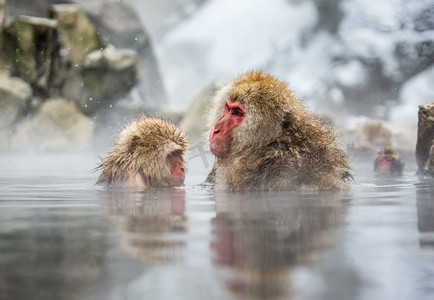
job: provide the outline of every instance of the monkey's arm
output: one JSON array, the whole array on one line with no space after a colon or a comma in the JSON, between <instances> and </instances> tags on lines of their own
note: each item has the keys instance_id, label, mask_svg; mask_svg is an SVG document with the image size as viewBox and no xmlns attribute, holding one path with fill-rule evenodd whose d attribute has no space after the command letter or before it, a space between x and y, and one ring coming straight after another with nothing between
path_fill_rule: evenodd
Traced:
<instances>
[{"instance_id":1,"label":"monkey's arm","mask_svg":"<svg viewBox=\"0 0 434 300\"><path fill-rule=\"evenodd\" d=\"M203 184L205 185L210 184L215 184L215 175L216 171L215 164L212 170L211 170Z\"/></svg>"}]
</instances>

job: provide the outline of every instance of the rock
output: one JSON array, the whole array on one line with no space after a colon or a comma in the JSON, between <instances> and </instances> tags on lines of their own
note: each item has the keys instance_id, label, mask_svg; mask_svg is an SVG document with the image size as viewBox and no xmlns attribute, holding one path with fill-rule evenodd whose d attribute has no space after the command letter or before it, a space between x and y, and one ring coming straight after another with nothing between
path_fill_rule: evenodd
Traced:
<instances>
[{"instance_id":1,"label":"rock","mask_svg":"<svg viewBox=\"0 0 434 300\"><path fill-rule=\"evenodd\" d=\"M62 94L76 103L79 109L88 115L93 115L104 106L109 106L113 101L128 93L133 86L138 82L137 55L135 51L126 49L117 49L110 45L103 50L97 50L86 56L81 67L75 73L74 71L65 83Z\"/></svg>"},{"instance_id":2,"label":"rock","mask_svg":"<svg viewBox=\"0 0 434 300\"><path fill-rule=\"evenodd\" d=\"M61 96L76 102L78 108L88 115L92 115L104 105L108 105L127 94L130 90L139 80L137 64L138 64L137 53L131 50L117 49L112 46L105 47L97 31L83 12L73 5L54 5L49 13L53 19L20 16L13 19L6 29L0 51L0 64L6 69L29 82L34 89L34 95L43 99Z\"/></svg>"},{"instance_id":3,"label":"rock","mask_svg":"<svg viewBox=\"0 0 434 300\"><path fill-rule=\"evenodd\" d=\"M58 38L62 46L61 53L63 59L71 63L73 67L82 64L88 54L103 47L103 43L98 33L87 17L84 12L74 5L64 4L59 4L57 5L53 5L50 11L50 17L57 21Z\"/></svg>"},{"instance_id":4,"label":"rock","mask_svg":"<svg viewBox=\"0 0 434 300\"><path fill-rule=\"evenodd\" d=\"M120 0L110 0L106 1L98 0L15 0L9 2L9 11L11 15L28 15L44 17L50 6L56 3L63 3L76 4L93 14L104 14L114 24L118 22L122 23L129 22L129 18L125 19L117 18L110 14L106 14L111 5L113 11L121 9L119 4L131 6L133 11L139 13L140 20L146 20L146 26L154 37L160 37L196 12L201 5L207 2L207 0L149 0L145 1L131 0L122 1Z\"/></svg>"},{"instance_id":5,"label":"rock","mask_svg":"<svg viewBox=\"0 0 434 300\"><path fill-rule=\"evenodd\" d=\"M5 0L10 3L8 3L8 9L9 15L13 16L20 15L30 15L40 17L47 17L47 11L52 4L58 2L62 2L64 3L72 1L67 0L62 1L54 0L34 0L30 1L26 0L17 0L9 1Z\"/></svg>"},{"instance_id":6,"label":"rock","mask_svg":"<svg viewBox=\"0 0 434 300\"><path fill-rule=\"evenodd\" d=\"M8 73L0 71L0 149L6 149L8 146L9 137L12 126L21 112L26 109L26 106L32 95L32 90L29 84L18 78L14 77L10 77Z\"/></svg>"},{"instance_id":7,"label":"rock","mask_svg":"<svg viewBox=\"0 0 434 300\"><path fill-rule=\"evenodd\" d=\"M108 47L101 51L95 51L86 56L86 58L83 64L84 68L88 69L104 67L105 68L117 71L121 71L132 66L134 66L137 61L137 57L136 52L128 49L117 49L110 44Z\"/></svg>"},{"instance_id":8,"label":"rock","mask_svg":"<svg viewBox=\"0 0 434 300\"><path fill-rule=\"evenodd\" d=\"M363 158L372 159L375 155L378 149L385 146L392 146L392 140L391 138L392 134L389 129L386 128L382 122L366 122L366 123L355 128L351 129L342 129L339 133L339 139L341 144L347 147L347 149L355 155Z\"/></svg>"},{"instance_id":9,"label":"rock","mask_svg":"<svg viewBox=\"0 0 434 300\"><path fill-rule=\"evenodd\" d=\"M90 0L84 1L79 0L59 1L38 0L37 2L20 0L10 4L10 11L12 15L23 14L29 14L43 17L50 8L50 16L59 22L58 29L62 47L61 53L66 65L72 69L77 68L90 52L104 48L106 44L111 44L118 48L129 48L137 52L139 69L141 76L137 86L141 98L149 104L159 106L167 102L166 92L153 48L150 36L143 26L137 11L125 2L103 1ZM152 16L152 10L157 5L143 4L151 7L146 11ZM60 2L70 2L66 4L51 5ZM164 23L163 19L159 15L159 22ZM65 77L69 74L59 74ZM80 38L84 34L87 38ZM86 48L85 52L81 51Z\"/></svg>"},{"instance_id":10,"label":"rock","mask_svg":"<svg viewBox=\"0 0 434 300\"><path fill-rule=\"evenodd\" d=\"M129 48L135 50L138 55L138 63L141 77L138 83L138 90L143 100L152 105L159 106L167 102L167 97L156 58L154 54L151 39L149 35L145 30L140 20L138 13L131 6L124 2L98 2L98 9L92 9L87 12L91 21L100 34L105 43L112 44L116 47L121 48Z\"/></svg>"},{"instance_id":11,"label":"rock","mask_svg":"<svg viewBox=\"0 0 434 300\"><path fill-rule=\"evenodd\" d=\"M61 95L75 102L80 110L89 115L94 115L99 109L112 104L116 100L126 95L139 80L138 70L137 66L138 62L137 54L134 50L118 49L111 45L105 46L99 32L88 19L84 12L73 5L54 5L51 10L50 15L57 20L59 39L62 46L60 52L67 68Z\"/></svg>"},{"instance_id":12,"label":"rock","mask_svg":"<svg viewBox=\"0 0 434 300\"><path fill-rule=\"evenodd\" d=\"M432 178L434 175L434 139L433 141L429 151L429 155L428 159L424 168L424 171L429 173Z\"/></svg>"},{"instance_id":13,"label":"rock","mask_svg":"<svg viewBox=\"0 0 434 300\"><path fill-rule=\"evenodd\" d=\"M56 30L57 22L54 20L43 18L24 16L19 16L12 19L4 30L2 45L0 51L3 52L1 61L4 69L6 69L15 75L25 80L35 88L35 94L40 94L47 95L51 85L51 79L53 78L52 65L56 64L56 59L55 50L57 46L56 37Z\"/></svg>"},{"instance_id":14,"label":"rock","mask_svg":"<svg viewBox=\"0 0 434 300\"><path fill-rule=\"evenodd\" d=\"M61 98L50 99L42 103L37 112L32 116L22 120L16 127L14 135L11 138L10 148L13 150L31 150L44 151L49 150L82 149L90 146L93 137L94 127L92 119L86 116L78 109L74 103Z\"/></svg>"},{"instance_id":15,"label":"rock","mask_svg":"<svg viewBox=\"0 0 434 300\"><path fill-rule=\"evenodd\" d=\"M7 5L6 0L0 0L0 33L3 29L7 14Z\"/></svg>"},{"instance_id":16,"label":"rock","mask_svg":"<svg viewBox=\"0 0 434 300\"><path fill-rule=\"evenodd\" d=\"M415 125L408 125L396 124L383 121L379 122L369 121L354 128L345 128L337 130L339 143L350 153L357 158L361 158L371 160L375 157L376 151L380 148L386 146L393 146L401 155L403 160L407 163L414 162L414 146L416 143L417 130Z\"/></svg>"},{"instance_id":17,"label":"rock","mask_svg":"<svg viewBox=\"0 0 434 300\"><path fill-rule=\"evenodd\" d=\"M419 120L418 125L418 130L416 148L416 160L418 167L418 173L420 177L430 176L430 177L434 176L434 102L430 102L419 106L419 111L418 116Z\"/></svg>"}]
</instances>

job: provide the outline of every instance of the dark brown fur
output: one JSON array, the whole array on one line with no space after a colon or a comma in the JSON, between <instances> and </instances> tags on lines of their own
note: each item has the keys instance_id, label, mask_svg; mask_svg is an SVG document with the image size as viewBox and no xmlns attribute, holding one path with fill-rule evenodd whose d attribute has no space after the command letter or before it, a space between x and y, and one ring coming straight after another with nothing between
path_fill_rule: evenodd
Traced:
<instances>
[{"instance_id":1,"label":"dark brown fur","mask_svg":"<svg viewBox=\"0 0 434 300\"><path fill-rule=\"evenodd\" d=\"M234 129L231 144L227 154L216 158L214 167L207 180L215 183L217 189L244 190L297 189L324 190L343 188L352 177L347 156L338 146L333 132L321 124L319 120L313 117L287 87L284 83L266 74L259 72L250 72L230 82L218 92L214 99L214 106L211 112L209 122L211 131L222 114L226 99L237 101L246 107L246 118L240 126Z\"/></svg>"},{"instance_id":2,"label":"dark brown fur","mask_svg":"<svg viewBox=\"0 0 434 300\"><path fill-rule=\"evenodd\" d=\"M103 170L96 184L125 186L129 187L144 188L159 186L169 186L171 178L170 166L167 162L168 155L175 152L181 153L181 159L184 164L184 156L187 150L187 141L185 135L175 125L158 118L147 117L131 123L120 134L120 138L115 144L114 149L107 158L103 159L102 163L98 168Z\"/></svg>"}]
</instances>

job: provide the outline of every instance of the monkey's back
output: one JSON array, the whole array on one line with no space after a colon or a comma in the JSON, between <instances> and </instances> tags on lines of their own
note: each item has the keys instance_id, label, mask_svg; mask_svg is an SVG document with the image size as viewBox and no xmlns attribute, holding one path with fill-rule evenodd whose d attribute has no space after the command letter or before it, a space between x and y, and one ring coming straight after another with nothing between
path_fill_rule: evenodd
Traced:
<instances>
[{"instance_id":1,"label":"monkey's back","mask_svg":"<svg viewBox=\"0 0 434 300\"><path fill-rule=\"evenodd\" d=\"M216 169L215 173L217 188L235 190L298 190L302 189L311 190L329 190L345 188L352 177L348 161L348 157L339 147L335 140L333 132L318 122L314 121L309 125L315 127L315 130L309 129L305 134L296 136L289 130L278 139L253 151L245 149L232 153L227 157L216 159Z\"/></svg>"},{"instance_id":2,"label":"monkey's back","mask_svg":"<svg viewBox=\"0 0 434 300\"><path fill-rule=\"evenodd\" d=\"M230 146L225 154L216 156L215 166L209 177L214 180L218 189L244 190L299 189L322 190L336 189L345 187L352 178L347 155L339 148L332 130L326 127L307 110L302 103L288 87L285 83L270 75L260 72L248 72L230 82L216 94L214 98L213 107L209 121L210 128L219 121L227 101L237 102L243 107L245 118L239 126L233 129Z\"/></svg>"}]
</instances>

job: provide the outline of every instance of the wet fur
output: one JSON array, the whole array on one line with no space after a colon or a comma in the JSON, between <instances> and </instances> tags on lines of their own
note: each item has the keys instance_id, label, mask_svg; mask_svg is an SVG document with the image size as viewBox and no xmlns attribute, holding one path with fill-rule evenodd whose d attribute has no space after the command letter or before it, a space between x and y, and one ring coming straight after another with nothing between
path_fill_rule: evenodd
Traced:
<instances>
[{"instance_id":1,"label":"wet fur","mask_svg":"<svg viewBox=\"0 0 434 300\"><path fill-rule=\"evenodd\" d=\"M261 190L290 189L327 190L344 188L352 178L347 156L338 146L333 132L321 124L319 120L313 117L287 87L284 83L266 74L259 72L249 72L230 82L219 91L214 98L208 125L211 131L223 112L226 99L237 101L245 106L247 111L246 118L240 126L234 129L230 148L227 154L215 158L215 166L206 180L215 183L217 189L234 190Z\"/></svg>"},{"instance_id":2,"label":"wet fur","mask_svg":"<svg viewBox=\"0 0 434 300\"><path fill-rule=\"evenodd\" d=\"M169 186L171 179L170 167L167 161L167 156L171 153L177 151L181 152L181 160L184 164L184 156L187 150L187 141L185 136L178 127L168 122L158 118L145 117L138 121L135 121L128 125L120 134L119 140L115 144L114 149L107 158L103 159L102 164L97 168L103 170L97 181L97 184L109 186L107 185L123 186L141 188Z\"/></svg>"}]
</instances>

